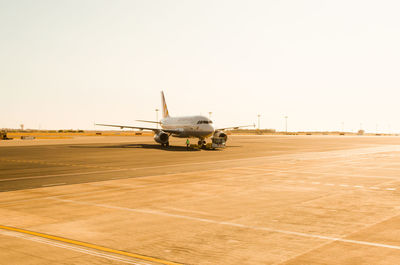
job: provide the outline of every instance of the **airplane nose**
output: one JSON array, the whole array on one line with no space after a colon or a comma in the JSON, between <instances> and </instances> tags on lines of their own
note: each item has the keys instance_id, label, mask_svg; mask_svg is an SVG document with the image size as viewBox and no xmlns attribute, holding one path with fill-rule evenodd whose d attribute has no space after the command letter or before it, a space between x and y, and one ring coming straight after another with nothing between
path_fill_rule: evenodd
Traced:
<instances>
[{"instance_id":1,"label":"airplane nose","mask_svg":"<svg viewBox=\"0 0 400 265\"><path fill-rule=\"evenodd\" d=\"M213 125L208 124L209 129L208 127L208 129L210 132L211 133L215 131L215 130L213 126Z\"/></svg>"}]
</instances>

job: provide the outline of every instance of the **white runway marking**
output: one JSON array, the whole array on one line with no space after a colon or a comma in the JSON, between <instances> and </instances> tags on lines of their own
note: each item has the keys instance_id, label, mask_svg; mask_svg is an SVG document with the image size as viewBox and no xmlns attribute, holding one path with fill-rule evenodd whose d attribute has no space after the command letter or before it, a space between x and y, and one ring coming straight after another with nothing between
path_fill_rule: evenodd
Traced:
<instances>
[{"instance_id":1,"label":"white runway marking","mask_svg":"<svg viewBox=\"0 0 400 265\"><path fill-rule=\"evenodd\" d=\"M114 187L110 187L110 189L103 190L87 191L82 192L70 193L58 195L51 196L39 197L32 198L19 200L9 201L0 202L0 205L10 205L27 202L27 201L44 200L52 198L55 198L68 196L87 195L99 193L103 193L107 192L112 191L126 190L128 188L124 186L121 187L115 188ZM94 185L90 183L86 185Z\"/></svg>"},{"instance_id":2,"label":"white runway marking","mask_svg":"<svg viewBox=\"0 0 400 265\"><path fill-rule=\"evenodd\" d=\"M372 242L355 240L347 239L339 237L334 237L314 234L284 230L269 228L268 227L252 226L236 223L230 222L218 221L210 219L174 214L148 209L144 209L130 208L101 204L78 201L62 199L58 199L54 198L54 200L72 203L77 204L93 206L106 208L118 210L126 211L164 216L183 219L196 221L215 224L219 225L223 225L242 228L247 229L280 233L284 234L297 236L311 238L315 238L324 240L344 242L348 243L378 247L400 250L400 246L395 245L383 244Z\"/></svg>"},{"instance_id":3,"label":"white runway marking","mask_svg":"<svg viewBox=\"0 0 400 265\"><path fill-rule=\"evenodd\" d=\"M140 167L135 168L117 169L111 169L110 171L132 171L138 170L171 167L193 165L197 165L214 164L235 162L244 161L254 161L261 160L266 161L288 159L296 159L300 161L325 159L332 158L344 158L348 157L352 155L359 155L370 154L394 151L399 151L400 147L398 146L386 146L384 147L360 148L357 149L347 150L346 149L344 153L343 150L339 150L323 152L310 152L306 154L301 154L301 157L297 154L272 155L247 158L232 159L213 161L209 161L186 163L180 163L167 165ZM103 170L98 172L109 172L105 170ZM36 161L39 162L46 162L44 161ZM79 166L86 166L84 165L76 165Z\"/></svg>"},{"instance_id":4,"label":"white runway marking","mask_svg":"<svg viewBox=\"0 0 400 265\"><path fill-rule=\"evenodd\" d=\"M54 197L60 197L74 195L83 195L87 194L107 192L120 190L126 188L120 187L117 188L113 187L109 187L111 188L104 191L90 191L80 192L72 194L65 194L47 197L31 198L30 199L18 200L12 202L8 201L4 202L0 202L0 205L7 204L22 203L26 201L39 200L46 199ZM123 171L126 169L118 169L116 170L111 170L97 171L78 173L72 173L52 175L31 177L26 178L36 178L58 176L77 175L90 174L111 172L118 171ZM192 171L175 173L171 174L161 174L145 176L148 177L168 176L177 175L185 175L197 173L201 172L202 173L207 172L205 173L217 172L222 171L219 169L209 169L211 170ZM274 174L269 172L246 175L243 177L264 176ZM103 181L96 182L87 184L88 185L99 186L103 186ZM332 186L337 186L332 183L321 183L321 185ZM246 169L246 167L232 167L234 168L223 169L223 170L238 169L236 168ZM272 182L286 181L281 179L271 179ZM297 183L303 183L305 184L309 182L302 180L297 180ZM397 188L387 188L384 190L391 191L395 191ZM365 187L361 185L352 186L359 189ZM146 186L140 185L134 185L134 187L144 187ZM15 180L13 179L5 179L0 181ZM123 184L126 186L132 186L129 184ZM257 168L259 170L263 170L261 168ZM131 178L128 175L127 178ZM18 181L18 178L14 179ZM104 181L110 181L109 179ZM254 169L253 167L249 169ZM118 185L121 186L121 184Z\"/></svg>"},{"instance_id":5,"label":"white runway marking","mask_svg":"<svg viewBox=\"0 0 400 265\"><path fill-rule=\"evenodd\" d=\"M50 178L53 177L73 176L78 175L98 174L111 172L120 171L129 171L129 169L116 169L112 170L104 170L100 171L82 172L68 173L58 174L44 175L36 176L22 177L16 178L0 179L0 182L11 181L23 180L30 179Z\"/></svg>"},{"instance_id":6,"label":"white runway marking","mask_svg":"<svg viewBox=\"0 0 400 265\"><path fill-rule=\"evenodd\" d=\"M64 185L67 183L53 183L51 184L47 184L41 186L43 187L47 187L60 185Z\"/></svg>"},{"instance_id":7,"label":"white runway marking","mask_svg":"<svg viewBox=\"0 0 400 265\"><path fill-rule=\"evenodd\" d=\"M293 170L287 169L289 170L284 170L268 168L261 168L249 167L249 169L256 169L260 171L267 172L281 173L290 174L300 174L319 175L323 175L331 177L339 176L340 177L345 177L366 178L375 178L399 180L399 177L383 176L372 176L362 175L343 173L335 173L325 172L305 171L300 169L298 170Z\"/></svg>"},{"instance_id":8,"label":"white runway marking","mask_svg":"<svg viewBox=\"0 0 400 265\"><path fill-rule=\"evenodd\" d=\"M356 185L352 186L348 184L336 184L330 183L312 182L306 182L302 180L300 181L299 179L298 181L288 180L274 179L273 182L284 182L291 183L295 182L300 183L312 185L318 185L333 186L348 187L352 187L360 189L364 189L365 187L361 185ZM381 190L381 188L380 187L372 186L365 189L369 189L376 190ZM390 191L394 191L397 189L395 188L385 188L385 190Z\"/></svg>"},{"instance_id":9,"label":"white runway marking","mask_svg":"<svg viewBox=\"0 0 400 265\"><path fill-rule=\"evenodd\" d=\"M344 155L342 150L338 151L318 152L311 152L306 155L299 156L298 154L275 155L247 158L212 161L187 163L182 163L166 165L145 167L129 168L122 168L106 170L87 172L68 173L62 174L56 174L16 178L0 179L0 182L11 181L15 181L29 179L35 179L79 175L98 174L111 172L124 171L131 171L151 169L172 167L190 165L200 165L211 164L226 163L244 161L258 161L256 160L270 161L286 159L295 159L301 161L321 159L332 158L348 157L350 152L348 149ZM353 149L351 152L359 156L365 154L378 153L392 151L399 151L399 146L392 146L390 147L365 148ZM250 170L257 170L288 173L304 173L337 176L348 176L347 174L320 172L319 173L294 170L288 170L266 169L255 167L233 167L236 168L240 168ZM354 177L380 178L397 179L397 177L379 176L348 175ZM39 162L46 162L44 161L36 161ZM76 165L79 166L86 166L84 165Z\"/></svg>"},{"instance_id":10,"label":"white runway marking","mask_svg":"<svg viewBox=\"0 0 400 265\"><path fill-rule=\"evenodd\" d=\"M312 248L308 249L303 252L302 252L290 257L287 259L283 261L279 261L279 262L272 264L275 265L287 263L289 260L293 260L298 257L307 253L310 253L314 251L323 247L323 246L333 243L330 241L323 243L316 246ZM392 216L390 216L382 220L380 220L372 224L370 224L365 227L361 227L361 228L357 230L352 232L352 234L356 233L365 229L366 228L371 227L380 223L382 223L392 218L397 216L396 214Z\"/></svg>"}]
</instances>

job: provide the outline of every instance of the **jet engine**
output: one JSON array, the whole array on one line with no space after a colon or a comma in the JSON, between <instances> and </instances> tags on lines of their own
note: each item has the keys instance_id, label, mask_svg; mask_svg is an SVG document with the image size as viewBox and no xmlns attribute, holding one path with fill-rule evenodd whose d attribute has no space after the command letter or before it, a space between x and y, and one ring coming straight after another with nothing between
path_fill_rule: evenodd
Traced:
<instances>
[{"instance_id":1,"label":"jet engine","mask_svg":"<svg viewBox=\"0 0 400 265\"><path fill-rule=\"evenodd\" d=\"M226 142L228 137L227 136L224 132L218 130L214 132L212 139L212 147L215 148L224 148L226 146Z\"/></svg>"},{"instance_id":2,"label":"jet engine","mask_svg":"<svg viewBox=\"0 0 400 265\"><path fill-rule=\"evenodd\" d=\"M217 130L217 131L214 132L213 137L213 138L220 139L221 139L226 142L228 138L228 136L222 131Z\"/></svg>"},{"instance_id":3,"label":"jet engine","mask_svg":"<svg viewBox=\"0 0 400 265\"><path fill-rule=\"evenodd\" d=\"M166 133L162 131L160 131L154 135L154 140L158 143L163 144L167 144L169 141L169 135Z\"/></svg>"}]
</instances>

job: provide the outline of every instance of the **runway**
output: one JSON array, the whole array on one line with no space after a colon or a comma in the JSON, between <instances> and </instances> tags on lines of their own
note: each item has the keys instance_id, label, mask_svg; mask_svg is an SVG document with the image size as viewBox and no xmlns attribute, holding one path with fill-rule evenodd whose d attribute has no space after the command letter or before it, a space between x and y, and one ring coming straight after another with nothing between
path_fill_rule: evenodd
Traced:
<instances>
[{"instance_id":1,"label":"runway","mask_svg":"<svg viewBox=\"0 0 400 265\"><path fill-rule=\"evenodd\" d=\"M83 138L78 141L53 140L0 145L0 260L7 260L9 264L255 264L400 264L400 137L288 136L231 136L226 149L217 151L195 150L187 151L181 139L173 140L171 149L162 149L152 141L152 137Z\"/></svg>"}]
</instances>

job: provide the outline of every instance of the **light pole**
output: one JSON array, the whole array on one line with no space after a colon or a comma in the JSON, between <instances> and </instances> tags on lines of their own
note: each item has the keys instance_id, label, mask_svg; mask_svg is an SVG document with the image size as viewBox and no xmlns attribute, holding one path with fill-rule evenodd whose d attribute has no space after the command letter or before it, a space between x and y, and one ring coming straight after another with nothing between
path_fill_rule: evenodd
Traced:
<instances>
[{"instance_id":1,"label":"light pole","mask_svg":"<svg viewBox=\"0 0 400 265\"><path fill-rule=\"evenodd\" d=\"M256 115L258 116L258 130L260 130L260 119L261 115L260 114Z\"/></svg>"},{"instance_id":2,"label":"light pole","mask_svg":"<svg viewBox=\"0 0 400 265\"><path fill-rule=\"evenodd\" d=\"M285 118L285 131L287 135L287 124L288 116L283 117Z\"/></svg>"},{"instance_id":3,"label":"light pole","mask_svg":"<svg viewBox=\"0 0 400 265\"><path fill-rule=\"evenodd\" d=\"M156 124L158 130L158 113L159 109L155 109L156 113L156 117L157 125Z\"/></svg>"}]
</instances>

